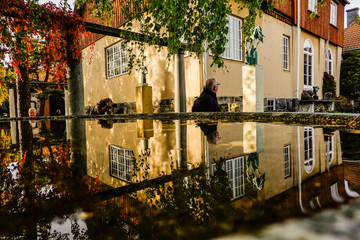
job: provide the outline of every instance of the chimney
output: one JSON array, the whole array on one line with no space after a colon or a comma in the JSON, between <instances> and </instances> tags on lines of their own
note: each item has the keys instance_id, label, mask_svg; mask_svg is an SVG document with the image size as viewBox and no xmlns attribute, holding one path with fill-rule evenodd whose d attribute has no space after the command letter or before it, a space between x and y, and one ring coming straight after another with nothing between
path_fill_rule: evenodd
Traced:
<instances>
[{"instance_id":1,"label":"chimney","mask_svg":"<svg viewBox=\"0 0 360 240\"><path fill-rule=\"evenodd\" d=\"M354 22L356 18L356 14L357 16L359 12L359 8L357 7L355 8L354 8L346 10L347 14L347 26L348 26L353 22Z\"/></svg>"}]
</instances>

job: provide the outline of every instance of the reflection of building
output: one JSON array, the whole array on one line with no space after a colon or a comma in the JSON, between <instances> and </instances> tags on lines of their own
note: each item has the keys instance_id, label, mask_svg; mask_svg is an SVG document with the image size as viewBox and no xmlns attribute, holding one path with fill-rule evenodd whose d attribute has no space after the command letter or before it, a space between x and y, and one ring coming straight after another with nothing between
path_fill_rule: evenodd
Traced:
<instances>
[{"instance_id":1,"label":"reflection of building","mask_svg":"<svg viewBox=\"0 0 360 240\"><path fill-rule=\"evenodd\" d=\"M100 181L112 187L126 186L130 182L140 181L146 176L150 179L158 178L162 175L171 174L171 163L176 168L182 165L175 161L180 157L185 158L185 163L195 167L200 162L209 167L209 171L212 175L216 169L214 161L224 157L224 168L229 179L235 205L239 206L246 205L255 199L262 201L267 201L283 208L289 208L289 212L312 211L322 207L329 207L344 202L358 194L349 185L349 180L353 187L358 185L350 179L345 179L341 151L339 131L330 129L317 128L305 126L277 125L258 123L223 123L218 125L217 129L221 137L219 144L209 144L200 128L193 124L187 124L186 154L179 153L177 141L179 141L175 123L158 121L153 120L153 129L144 130L153 132L145 142L143 136L138 135L139 122L129 122L115 123L111 129L105 129L95 122L87 122L87 142L88 174L93 177L98 177ZM136 174L138 168L144 168ZM254 132L249 134L249 128Z\"/></svg>"}]
</instances>

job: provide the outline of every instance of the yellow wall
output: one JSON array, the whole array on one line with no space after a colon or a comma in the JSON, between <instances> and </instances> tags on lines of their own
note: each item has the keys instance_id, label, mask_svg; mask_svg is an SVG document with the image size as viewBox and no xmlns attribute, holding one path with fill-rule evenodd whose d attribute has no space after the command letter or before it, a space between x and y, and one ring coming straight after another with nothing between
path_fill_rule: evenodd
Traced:
<instances>
[{"instance_id":1,"label":"yellow wall","mask_svg":"<svg viewBox=\"0 0 360 240\"><path fill-rule=\"evenodd\" d=\"M144 135L138 134L138 129L141 123L137 122L114 123L111 129L102 128L100 124L95 121L86 121L86 128L87 150L87 174L93 178L97 178L103 183L113 187L118 187L126 185L127 183L117 178L110 176L110 155L109 151L110 145L114 145L123 149L128 149L133 151L138 162L141 158L138 156L144 153ZM173 162L177 168L177 151L175 125L172 123L165 123L153 120L153 129L146 129L152 132L152 137L148 137L148 146L151 151L148 162L150 168L149 179L159 177L161 173L170 174L171 172L170 163ZM204 161L202 142L201 130L194 125L187 127L188 142L187 147L187 162L195 166Z\"/></svg>"},{"instance_id":2,"label":"yellow wall","mask_svg":"<svg viewBox=\"0 0 360 240\"><path fill-rule=\"evenodd\" d=\"M297 98L297 26L291 26L269 15L264 14L256 20L256 25L261 25L264 36L264 42L258 45L258 64L263 66L264 72L264 98ZM127 102L135 102L135 88L140 82L140 74L134 71L131 75L124 75L108 79L106 77L106 62L105 49L121 40L113 37L103 37L95 43L94 50L88 47L83 50L83 70L85 90L85 106L94 105L101 99L109 97L116 103ZM153 90L153 101L158 101L162 99L174 99L174 84L175 62L173 57L168 62L166 47L159 52L155 47L146 47L147 59L145 63L148 69L147 81ZM239 61L224 59L225 68L219 69L210 66L212 62L212 56L207 56L206 72L207 78L216 77L221 84L218 93L218 97L238 97L243 95L242 86L242 68L245 64L245 49L243 49L243 60ZM319 96L322 100L321 86L323 74L325 70L325 53L326 41L301 30L300 57L299 98L303 89L303 47L306 39L311 39L314 49L314 86L320 86ZM203 61L193 56L185 57L186 95L188 99L197 96L201 93L203 84ZM329 44L334 56L334 74L337 85L337 90L339 93L339 77L341 57L341 47ZM289 36L289 70L283 70L283 35ZM246 15L246 11L238 13L236 4L233 5L233 15L243 19Z\"/></svg>"}]
</instances>

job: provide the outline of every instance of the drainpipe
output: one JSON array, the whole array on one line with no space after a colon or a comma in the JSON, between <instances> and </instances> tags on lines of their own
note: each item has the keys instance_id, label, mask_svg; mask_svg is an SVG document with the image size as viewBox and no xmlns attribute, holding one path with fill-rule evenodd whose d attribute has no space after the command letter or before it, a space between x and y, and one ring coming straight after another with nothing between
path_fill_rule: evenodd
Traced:
<instances>
[{"instance_id":1,"label":"drainpipe","mask_svg":"<svg viewBox=\"0 0 360 240\"><path fill-rule=\"evenodd\" d=\"M180 48L177 55L175 57L175 100L175 112L179 113L180 112L186 112L186 98L185 77L184 56L184 48Z\"/></svg>"},{"instance_id":2,"label":"drainpipe","mask_svg":"<svg viewBox=\"0 0 360 240\"><path fill-rule=\"evenodd\" d=\"M301 189L302 179L302 172L301 174L302 168L301 161L300 144L300 128L301 127L297 126L297 137L298 155L298 181L299 199L299 204L301 211L305 214L307 213L303 206L302 201L302 193Z\"/></svg>"},{"instance_id":3,"label":"drainpipe","mask_svg":"<svg viewBox=\"0 0 360 240\"><path fill-rule=\"evenodd\" d=\"M207 52L208 54L207 49L207 42L205 42L204 45L204 49L202 58L202 62L203 66L202 67L203 71L202 75L204 76L202 77L203 81L201 85L205 86L207 78ZM200 89L200 93L202 90L203 89Z\"/></svg>"},{"instance_id":4,"label":"drainpipe","mask_svg":"<svg viewBox=\"0 0 360 240\"><path fill-rule=\"evenodd\" d=\"M297 99L299 99L299 91L300 73L300 39L301 41L300 34L301 31L300 26L300 0L297 0L297 86L296 90L297 94L296 95Z\"/></svg>"}]
</instances>

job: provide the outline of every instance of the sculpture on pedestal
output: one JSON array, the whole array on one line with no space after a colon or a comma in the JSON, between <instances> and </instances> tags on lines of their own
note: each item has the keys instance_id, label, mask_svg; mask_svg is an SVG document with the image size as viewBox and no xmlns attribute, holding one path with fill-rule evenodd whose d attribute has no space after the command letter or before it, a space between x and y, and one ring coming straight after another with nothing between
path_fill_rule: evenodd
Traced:
<instances>
[{"instance_id":1,"label":"sculpture on pedestal","mask_svg":"<svg viewBox=\"0 0 360 240\"><path fill-rule=\"evenodd\" d=\"M262 30L260 26L256 26L258 27L255 27L252 34L246 42L245 45L245 52L246 64L251 65L256 65L257 63L257 47L260 42L263 42L264 34L263 36Z\"/></svg>"}]
</instances>

